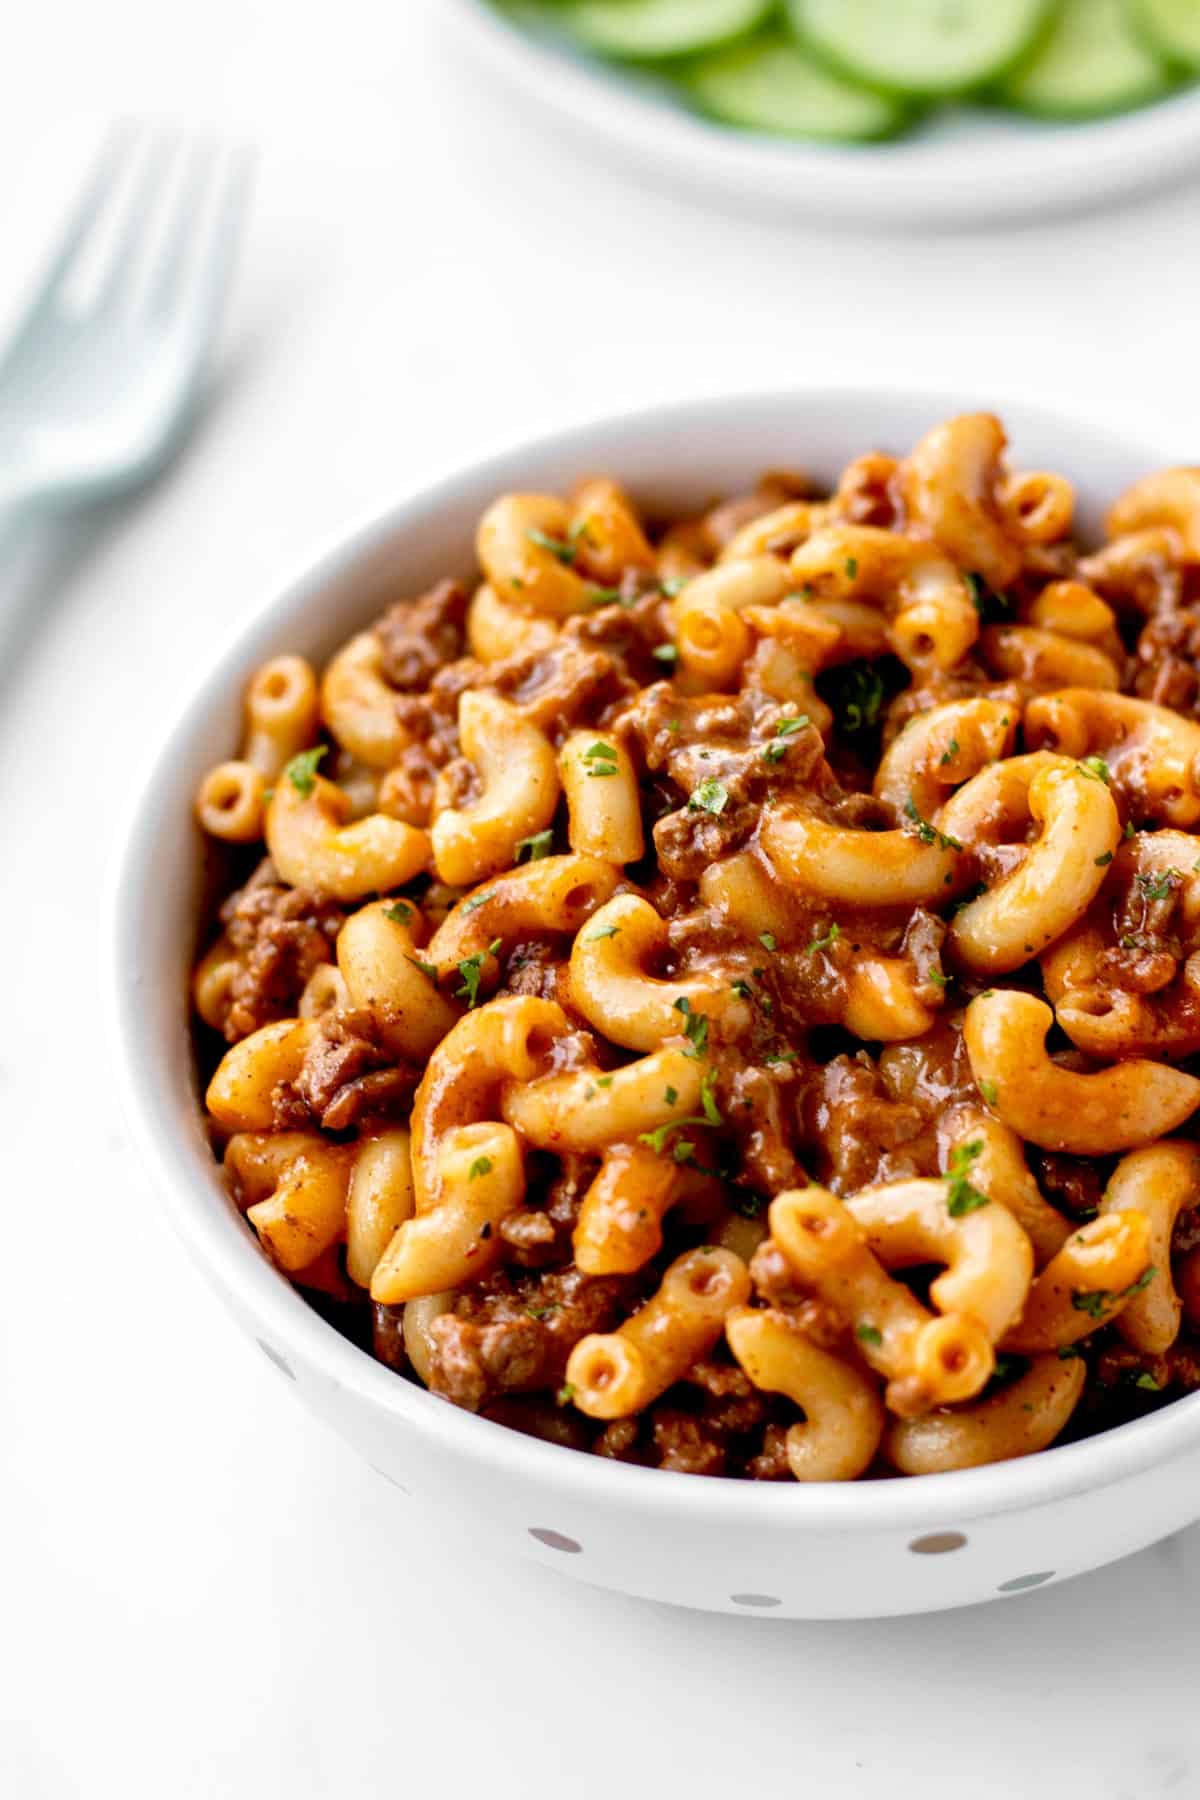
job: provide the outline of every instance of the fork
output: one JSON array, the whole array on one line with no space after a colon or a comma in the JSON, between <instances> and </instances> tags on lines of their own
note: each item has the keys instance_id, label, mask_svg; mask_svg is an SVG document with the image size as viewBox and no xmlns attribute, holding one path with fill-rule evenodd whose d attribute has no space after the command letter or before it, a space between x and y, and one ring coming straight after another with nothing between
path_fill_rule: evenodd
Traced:
<instances>
[{"instance_id":1,"label":"fork","mask_svg":"<svg viewBox=\"0 0 1200 1800\"><path fill-rule=\"evenodd\" d=\"M208 350L213 341L235 257L249 179L249 158L214 147L186 146L151 132L123 129L108 140L10 344L0 357L0 510L75 505L108 498L146 482L174 454L195 414Z\"/></svg>"}]
</instances>

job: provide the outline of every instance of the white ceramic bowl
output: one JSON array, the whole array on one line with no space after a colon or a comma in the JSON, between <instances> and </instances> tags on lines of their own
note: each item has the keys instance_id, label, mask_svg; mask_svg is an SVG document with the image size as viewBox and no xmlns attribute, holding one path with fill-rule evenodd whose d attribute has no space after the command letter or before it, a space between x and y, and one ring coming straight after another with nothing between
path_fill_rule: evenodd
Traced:
<instances>
[{"instance_id":1,"label":"white ceramic bowl","mask_svg":"<svg viewBox=\"0 0 1200 1800\"><path fill-rule=\"evenodd\" d=\"M205 867L189 804L199 775L237 742L242 683L261 658L289 649L321 658L395 594L471 568L474 523L491 497L507 489L561 488L588 471L611 470L658 507L689 509L745 485L762 467L801 466L827 479L868 447L904 449L935 421L976 403L959 396L874 394L837 390L700 402L581 427L504 454L445 481L357 532L263 610L210 670L155 762L120 862L114 905L112 982L129 1112L158 1181L158 1199L247 1332L302 1398L420 1507L434 1508L504 1556L525 1554L595 1584L698 1608L812 1618L884 1615L959 1606L1062 1579L1136 1550L1200 1516L1200 1394L1097 1438L1014 1462L955 1474L841 1485L756 1484L634 1468L545 1444L465 1413L404 1380L340 1337L266 1261L223 1190L202 1124L185 1001ZM1015 407L1004 409L1018 464L1064 471L1079 484L1085 519L1162 454Z\"/></svg>"},{"instance_id":2,"label":"white ceramic bowl","mask_svg":"<svg viewBox=\"0 0 1200 1800\"><path fill-rule=\"evenodd\" d=\"M628 69L579 55L515 27L484 0L440 0L439 15L490 77L514 89L563 128L594 140L639 176L670 180L723 204L851 222L884 221L892 227L925 223L968 226L1092 207L1178 176L1200 160L1200 88L1190 88L1156 104L1124 115L1061 126L980 107L944 108L916 132L891 142L845 146L779 139L729 129L698 116Z\"/></svg>"}]
</instances>

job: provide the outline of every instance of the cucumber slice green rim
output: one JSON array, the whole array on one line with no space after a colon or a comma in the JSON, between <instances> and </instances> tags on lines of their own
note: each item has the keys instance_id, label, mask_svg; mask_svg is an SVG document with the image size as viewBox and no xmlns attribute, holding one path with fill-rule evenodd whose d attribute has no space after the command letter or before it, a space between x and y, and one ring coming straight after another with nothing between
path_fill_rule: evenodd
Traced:
<instances>
[{"instance_id":1,"label":"cucumber slice green rim","mask_svg":"<svg viewBox=\"0 0 1200 1800\"><path fill-rule=\"evenodd\" d=\"M682 88L700 109L721 122L755 132L815 140L868 141L892 136L907 124L912 109L902 100L845 80L816 61L805 50L780 33L772 32L750 41L713 51L693 62L680 76Z\"/></svg>"},{"instance_id":2,"label":"cucumber slice green rim","mask_svg":"<svg viewBox=\"0 0 1200 1800\"><path fill-rule=\"evenodd\" d=\"M964 94L994 81L1026 55L1053 16L1056 0L786 0L787 16L796 35L847 77L884 90L924 98Z\"/></svg>"},{"instance_id":3,"label":"cucumber slice green rim","mask_svg":"<svg viewBox=\"0 0 1200 1800\"><path fill-rule=\"evenodd\" d=\"M569 0L547 9L570 35L587 47L607 57L633 61L656 61L688 56L742 37L760 26L774 7L774 0Z\"/></svg>"},{"instance_id":4,"label":"cucumber slice green rim","mask_svg":"<svg viewBox=\"0 0 1200 1800\"><path fill-rule=\"evenodd\" d=\"M1030 59L998 86L997 98L1019 110L1048 119L1077 120L1126 111L1163 96L1172 86L1170 72L1136 32L1124 0L1067 0L1045 40Z\"/></svg>"},{"instance_id":5,"label":"cucumber slice green rim","mask_svg":"<svg viewBox=\"0 0 1200 1800\"><path fill-rule=\"evenodd\" d=\"M1200 73L1200 0L1129 0L1132 23L1150 47L1168 61L1188 71Z\"/></svg>"}]
</instances>

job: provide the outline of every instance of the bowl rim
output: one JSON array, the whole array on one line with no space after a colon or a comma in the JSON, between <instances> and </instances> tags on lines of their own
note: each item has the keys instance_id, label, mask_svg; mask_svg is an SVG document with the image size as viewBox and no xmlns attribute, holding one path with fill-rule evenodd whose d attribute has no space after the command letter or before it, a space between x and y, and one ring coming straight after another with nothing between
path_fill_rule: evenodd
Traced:
<instances>
[{"instance_id":1,"label":"bowl rim","mask_svg":"<svg viewBox=\"0 0 1200 1800\"><path fill-rule=\"evenodd\" d=\"M1200 88L1184 87L1134 111L1061 124L1031 117L1028 129L998 143L961 138L901 138L877 144L842 144L778 138L720 125L641 91L613 63L541 41L483 0L442 0L439 14L465 47L492 75L518 89L572 132L600 139L618 160L638 165L726 204L736 199L758 210L791 212L837 220L884 219L892 229L924 223L969 227L986 218L1012 222L1119 199L1139 189L1180 179L1193 165L1200 150Z\"/></svg>"},{"instance_id":2,"label":"bowl rim","mask_svg":"<svg viewBox=\"0 0 1200 1800\"><path fill-rule=\"evenodd\" d=\"M877 403L884 431L889 407L943 419L974 405L969 396L874 382L727 394L622 410L509 445L443 476L343 532L228 635L155 752L127 813L108 872L106 908L106 1013L124 1112L174 1230L227 1305L250 1317L285 1359L290 1352L307 1368L467 1462L584 1503L633 1508L651 1515L680 1512L735 1524L827 1528L849 1531L901 1530L1029 1509L1138 1476L1200 1446L1200 1392L1088 1439L1001 1463L934 1475L827 1484L761 1483L726 1477L704 1479L607 1460L557 1446L472 1415L397 1375L342 1335L261 1254L240 1218L216 1202L220 1186L183 1126L162 1047L140 1004L143 918L153 903L153 874L159 826L178 815L182 786L179 771L195 738L241 682L247 665L278 648L294 612L385 542L477 486L498 490L518 479L522 460L585 456L597 435L652 430L682 438L751 417ZM1163 456L1105 425L1065 417L1015 398L996 409L1020 428L1107 443L1109 450L1159 466Z\"/></svg>"}]
</instances>

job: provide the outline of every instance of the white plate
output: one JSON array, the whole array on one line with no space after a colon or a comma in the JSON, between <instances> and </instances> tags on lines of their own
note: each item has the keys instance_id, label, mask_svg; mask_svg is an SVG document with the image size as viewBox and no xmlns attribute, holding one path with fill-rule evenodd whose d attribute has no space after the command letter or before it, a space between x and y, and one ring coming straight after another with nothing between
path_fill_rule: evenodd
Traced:
<instances>
[{"instance_id":1,"label":"white plate","mask_svg":"<svg viewBox=\"0 0 1200 1800\"><path fill-rule=\"evenodd\" d=\"M967 225L997 219L1015 219L1092 206L1183 175L1200 159L1200 88L1190 89L1146 109L1089 123L1056 126L980 108L942 109L929 124L909 137L880 144L831 146L761 137L706 122L672 99L652 78L594 61L517 29L482 0L440 0L438 12L501 80L523 91L566 126L597 138L637 170L703 190L712 199L778 212L817 213L834 219Z\"/></svg>"}]
</instances>

